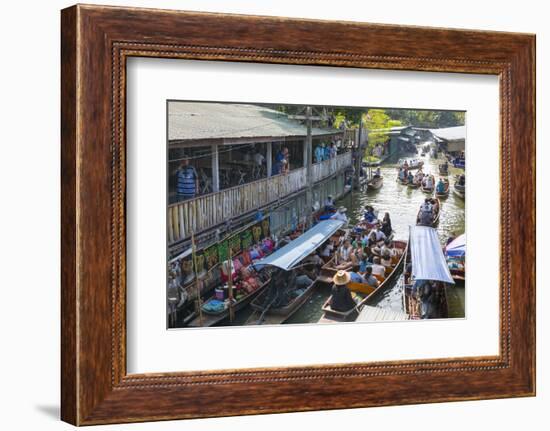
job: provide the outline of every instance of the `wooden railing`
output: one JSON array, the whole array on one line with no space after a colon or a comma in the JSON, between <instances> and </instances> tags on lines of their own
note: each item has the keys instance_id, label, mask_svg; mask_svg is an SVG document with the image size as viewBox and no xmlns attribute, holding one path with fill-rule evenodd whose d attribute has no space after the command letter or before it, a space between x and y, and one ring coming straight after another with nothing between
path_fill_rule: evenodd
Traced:
<instances>
[{"instance_id":1,"label":"wooden railing","mask_svg":"<svg viewBox=\"0 0 550 431\"><path fill-rule=\"evenodd\" d=\"M193 232L197 233L231 219L255 210L306 187L306 168L298 168L285 175L278 175L256 181L192 199L175 203L168 206L167 222L168 238L169 244L188 238ZM333 159L312 165L312 181L315 183L351 165L351 153L345 153Z\"/></svg>"},{"instance_id":2,"label":"wooden railing","mask_svg":"<svg viewBox=\"0 0 550 431\"><path fill-rule=\"evenodd\" d=\"M313 183L318 182L351 165L352 161L351 152L347 152L336 157L332 159L327 160L323 162L312 165L312 179Z\"/></svg>"}]
</instances>

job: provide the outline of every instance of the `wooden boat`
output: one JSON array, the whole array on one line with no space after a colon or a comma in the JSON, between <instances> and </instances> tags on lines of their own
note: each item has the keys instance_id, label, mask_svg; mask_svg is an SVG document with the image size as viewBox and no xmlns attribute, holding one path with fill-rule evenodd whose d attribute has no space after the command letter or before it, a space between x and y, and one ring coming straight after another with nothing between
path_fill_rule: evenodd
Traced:
<instances>
[{"instance_id":1,"label":"wooden boat","mask_svg":"<svg viewBox=\"0 0 550 431\"><path fill-rule=\"evenodd\" d=\"M361 298L355 308L346 312L339 312L330 308L330 296L322 307L323 315L319 322L322 323L328 323L331 321L342 322L355 320L355 319L363 306L375 303L379 298L388 288L392 286L394 282L401 272L407 246L407 241L395 240L394 247L400 250L400 254L394 257L395 263L387 273L387 277L380 279L380 283L376 288L367 284L350 282L347 285L350 290ZM317 278L328 283L332 283L332 277L337 270L333 268L326 268L327 270L332 269L334 273L329 277Z\"/></svg>"},{"instance_id":2,"label":"wooden boat","mask_svg":"<svg viewBox=\"0 0 550 431\"><path fill-rule=\"evenodd\" d=\"M434 197L436 198L431 198L437 202L437 207L436 205L437 210L434 215L431 227L436 227L439 221L441 209L441 203L438 197ZM420 212L420 208L417 214L416 224L419 225L421 210Z\"/></svg>"},{"instance_id":3,"label":"wooden boat","mask_svg":"<svg viewBox=\"0 0 550 431\"><path fill-rule=\"evenodd\" d=\"M435 184L435 180L432 174L428 176L432 178L432 187L428 187L430 188L424 186L424 181L428 175L424 177L422 181L422 192L432 195L434 190Z\"/></svg>"},{"instance_id":4,"label":"wooden boat","mask_svg":"<svg viewBox=\"0 0 550 431\"><path fill-rule=\"evenodd\" d=\"M202 318L198 316L188 323L188 327L209 327L214 325L229 317L230 309L228 307L218 313L212 312L202 309ZM242 297L232 305L233 311L236 312L240 310L250 303L254 298L267 288L271 280L269 279L252 292ZM214 294L209 300L215 298Z\"/></svg>"},{"instance_id":5,"label":"wooden boat","mask_svg":"<svg viewBox=\"0 0 550 431\"><path fill-rule=\"evenodd\" d=\"M250 316L245 323L245 325L271 325L282 324L292 316L313 294L320 287L325 284L321 281L317 279L312 283L310 284L302 294L296 297L293 301L282 307L274 307L265 302L268 300L269 290L265 290L261 295L257 296L251 304L254 311Z\"/></svg>"},{"instance_id":6,"label":"wooden boat","mask_svg":"<svg viewBox=\"0 0 550 431\"><path fill-rule=\"evenodd\" d=\"M407 187L413 189L419 188L421 184L419 183L421 182L414 182L414 181L411 183L407 183Z\"/></svg>"},{"instance_id":7,"label":"wooden boat","mask_svg":"<svg viewBox=\"0 0 550 431\"><path fill-rule=\"evenodd\" d=\"M443 180L445 184L445 188L444 192L441 193L437 191L437 185L436 188L436 194L435 192L436 197L440 198L444 198L448 197L449 193L449 189L450 189L449 185L449 181L447 179L443 179Z\"/></svg>"},{"instance_id":8,"label":"wooden boat","mask_svg":"<svg viewBox=\"0 0 550 431\"><path fill-rule=\"evenodd\" d=\"M463 199L465 198L465 189L466 187L467 186L458 184L458 181L456 181L454 185L454 189L453 192L458 196Z\"/></svg>"},{"instance_id":9,"label":"wooden boat","mask_svg":"<svg viewBox=\"0 0 550 431\"><path fill-rule=\"evenodd\" d=\"M407 162L408 168L408 170L413 170L421 168L424 164L424 161L416 159L411 160L407 159L400 159L398 163L400 167L403 167L404 163Z\"/></svg>"},{"instance_id":10,"label":"wooden boat","mask_svg":"<svg viewBox=\"0 0 550 431\"><path fill-rule=\"evenodd\" d=\"M377 177L374 177L370 180L367 183L369 191L370 189L374 190L378 190L382 187L383 183L383 177L381 176Z\"/></svg>"},{"instance_id":11,"label":"wooden boat","mask_svg":"<svg viewBox=\"0 0 550 431\"><path fill-rule=\"evenodd\" d=\"M285 321L301 307L313 293L320 284L318 278L311 283L302 293L283 305L279 305L282 301L286 301L289 291L287 286L281 286L280 283L291 283L295 276L292 272L300 268L304 264L300 264L304 259L324 244L328 240L336 235L343 233L347 235L348 231L342 228L344 222L336 220L327 220L319 223L307 231L300 237L289 243L266 258L254 263L255 267L266 268L277 268L276 270L284 272L289 278L276 279L277 275L272 274L273 284L251 304L254 311L245 324L279 324ZM296 249L300 249L300 255L296 256Z\"/></svg>"},{"instance_id":12,"label":"wooden boat","mask_svg":"<svg viewBox=\"0 0 550 431\"><path fill-rule=\"evenodd\" d=\"M414 237L411 235L405 255L404 264L404 270L400 280L403 285L403 310L409 315L410 319L441 318L448 318L448 307L446 291L447 284L453 282L451 276L448 271L445 258L438 242L437 233L434 232L430 237L435 246L425 248L429 254L431 249L437 253L441 252L441 256L436 256L432 259L427 259L431 265L445 266L447 275L446 280L435 280L422 273L422 269L415 271L415 263L411 261L410 247ZM417 274L417 279L429 281L432 283L432 293L429 297L430 311L430 315L426 316L422 316L422 299L415 288L411 278L411 274L407 272L407 267L411 267L413 272ZM434 229L421 226L420 228L427 229Z\"/></svg>"}]
</instances>

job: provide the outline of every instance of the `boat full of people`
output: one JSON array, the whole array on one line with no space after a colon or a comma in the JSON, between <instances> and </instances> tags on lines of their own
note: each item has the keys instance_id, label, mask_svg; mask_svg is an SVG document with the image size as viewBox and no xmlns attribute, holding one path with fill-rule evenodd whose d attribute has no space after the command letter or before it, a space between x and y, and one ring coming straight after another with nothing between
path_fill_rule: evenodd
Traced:
<instances>
[{"instance_id":1,"label":"boat full of people","mask_svg":"<svg viewBox=\"0 0 550 431\"><path fill-rule=\"evenodd\" d=\"M439 221L440 213L440 202L439 198L427 197L421 205L419 211L417 215L416 224L418 225L425 226L436 227Z\"/></svg>"},{"instance_id":2,"label":"boat full of people","mask_svg":"<svg viewBox=\"0 0 550 431\"><path fill-rule=\"evenodd\" d=\"M333 242L340 242L340 237L345 231L340 230L345 223L340 220L329 219L320 222L297 238L267 257L256 262L253 266L258 270L271 269L271 279L268 287L252 301L251 306L254 311L247 320L246 325L272 324L281 324L287 320L309 299L316 289L322 286L323 282L317 278L323 264L322 251Z\"/></svg>"}]
</instances>

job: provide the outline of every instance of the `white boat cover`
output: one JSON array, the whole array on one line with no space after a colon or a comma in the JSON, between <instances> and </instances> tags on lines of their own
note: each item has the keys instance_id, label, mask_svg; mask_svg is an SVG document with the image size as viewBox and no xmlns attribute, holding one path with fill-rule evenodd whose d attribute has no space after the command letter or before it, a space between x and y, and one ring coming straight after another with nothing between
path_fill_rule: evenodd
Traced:
<instances>
[{"instance_id":1,"label":"white boat cover","mask_svg":"<svg viewBox=\"0 0 550 431\"><path fill-rule=\"evenodd\" d=\"M462 234L456 238L450 243L446 246L446 252L447 256L452 257L464 257L466 250L466 234Z\"/></svg>"},{"instance_id":2,"label":"white boat cover","mask_svg":"<svg viewBox=\"0 0 550 431\"><path fill-rule=\"evenodd\" d=\"M412 226L410 232L410 247L412 266L412 275L415 280L429 280L440 281L451 284L455 284L449 271L446 259L443 253L441 245L435 228L423 226Z\"/></svg>"},{"instance_id":3,"label":"white boat cover","mask_svg":"<svg viewBox=\"0 0 550 431\"><path fill-rule=\"evenodd\" d=\"M309 255L340 228L344 225L344 221L330 219L322 221L288 244L277 250L266 258L260 260L252 265L258 270L267 265L275 266L285 270L289 270L303 259Z\"/></svg>"}]
</instances>

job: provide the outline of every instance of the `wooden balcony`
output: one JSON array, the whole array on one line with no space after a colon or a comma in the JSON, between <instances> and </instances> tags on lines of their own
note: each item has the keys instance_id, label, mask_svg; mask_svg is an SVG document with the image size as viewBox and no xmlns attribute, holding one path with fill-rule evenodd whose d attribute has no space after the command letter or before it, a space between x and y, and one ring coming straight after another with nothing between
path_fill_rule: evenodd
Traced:
<instances>
[{"instance_id":1,"label":"wooden balcony","mask_svg":"<svg viewBox=\"0 0 550 431\"><path fill-rule=\"evenodd\" d=\"M298 168L285 175L277 175L196 198L175 203L168 206L167 223L169 245L189 237L193 231L197 233L244 214L248 213L298 191L306 187L306 168ZM312 182L316 183L352 165L351 152L347 152L329 160L312 165Z\"/></svg>"}]
</instances>

